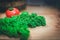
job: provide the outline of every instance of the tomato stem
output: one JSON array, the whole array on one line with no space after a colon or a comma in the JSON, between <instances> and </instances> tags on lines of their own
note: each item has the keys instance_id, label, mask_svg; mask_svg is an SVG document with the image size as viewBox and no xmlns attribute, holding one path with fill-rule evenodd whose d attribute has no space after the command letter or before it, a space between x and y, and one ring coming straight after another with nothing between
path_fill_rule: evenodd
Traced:
<instances>
[{"instance_id":1,"label":"tomato stem","mask_svg":"<svg viewBox=\"0 0 60 40\"><path fill-rule=\"evenodd\" d=\"M12 11L13 9L13 7L10 7L9 10Z\"/></svg>"}]
</instances>

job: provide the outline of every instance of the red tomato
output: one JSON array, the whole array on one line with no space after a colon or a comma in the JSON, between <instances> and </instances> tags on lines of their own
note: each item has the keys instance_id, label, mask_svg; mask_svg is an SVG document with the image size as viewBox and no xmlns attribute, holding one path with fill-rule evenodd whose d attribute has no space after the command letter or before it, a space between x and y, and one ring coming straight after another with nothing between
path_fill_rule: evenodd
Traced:
<instances>
[{"instance_id":1,"label":"red tomato","mask_svg":"<svg viewBox=\"0 0 60 40\"><path fill-rule=\"evenodd\" d=\"M6 12L6 16L8 17L11 17L15 15L19 15L20 11L16 8L14 8L11 10L8 9Z\"/></svg>"}]
</instances>

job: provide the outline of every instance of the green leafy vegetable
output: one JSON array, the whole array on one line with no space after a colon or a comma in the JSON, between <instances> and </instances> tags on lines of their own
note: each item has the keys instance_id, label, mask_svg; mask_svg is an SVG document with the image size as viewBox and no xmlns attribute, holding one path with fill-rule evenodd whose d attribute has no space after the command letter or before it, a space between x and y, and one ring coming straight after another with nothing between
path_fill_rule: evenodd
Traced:
<instances>
[{"instance_id":1,"label":"green leafy vegetable","mask_svg":"<svg viewBox=\"0 0 60 40\"><path fill-rule=\"evenodd\" d=\"M46 24L45 18L43 16L39 16L35 13L33 13L29 14L29 13L25 11L26 12L22 12L20 15L14 16L10 18L4 17L6 18L1 18L0 21L0 34L4 34L10 37L20 37L21 39L22 40L28 40L30 33L31 32L27 29L30 27L30 28L34 28L38 26L45 26Z\"/></svg>"}]
</instances>

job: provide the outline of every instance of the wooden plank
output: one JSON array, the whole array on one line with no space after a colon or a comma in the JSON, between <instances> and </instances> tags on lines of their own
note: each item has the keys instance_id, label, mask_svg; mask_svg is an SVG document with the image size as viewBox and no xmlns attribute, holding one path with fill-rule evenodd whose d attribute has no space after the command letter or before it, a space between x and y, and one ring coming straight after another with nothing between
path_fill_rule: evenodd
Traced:
<instances>
[{"instance_id":1,"label":"wooden plank","mask_svg":"<svg viewBox=\"0 0 60 40\"><path fill-rule=\"evenodd\" d=\"M26 11L28 11L29 13L36 12L38 15L41 15L44 16L46 18L47 25L45 27L42 27L42 26L41 27L37 27L37 28L29 28L30 31L30 37L29 37L29 40L58 40L59 39L60 40L60 25L58 23L60 23L58 19L59 19L58 15L57 15L59 12L55 9L54 8L50 8L50 7L41 7L39 6L39 7L34 7L34 6L27 6L27 10ZM19 38L10 38L6 36L0 36L0 39L1 39L1 37L2 37L2 39L15 40L16 39L16 40L19 40ZM0 16L3 17L3 16ZM3 14L2 14L3 15ZM5 14L4 15L5 15Z\"/></svg>"}]
</instances>

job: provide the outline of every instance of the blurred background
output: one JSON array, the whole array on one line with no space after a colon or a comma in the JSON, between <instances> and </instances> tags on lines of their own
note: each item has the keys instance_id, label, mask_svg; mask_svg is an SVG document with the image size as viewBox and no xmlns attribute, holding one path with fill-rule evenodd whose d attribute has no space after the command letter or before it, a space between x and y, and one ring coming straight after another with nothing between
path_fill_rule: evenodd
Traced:
<instances>
[{"instance_id":1,"label":"blurred background","mask_svg":"<svg viewBox=\"0 0 60 40\"><path fill-rule=\"evenodd\" d=\"M6 9L12 6L15 7L16 7L20 10L25 9L27 5L38 6L50 6L60 9L60 0L0 0L0 12L5 12Z\"/></svg>"}]
</instances>

